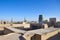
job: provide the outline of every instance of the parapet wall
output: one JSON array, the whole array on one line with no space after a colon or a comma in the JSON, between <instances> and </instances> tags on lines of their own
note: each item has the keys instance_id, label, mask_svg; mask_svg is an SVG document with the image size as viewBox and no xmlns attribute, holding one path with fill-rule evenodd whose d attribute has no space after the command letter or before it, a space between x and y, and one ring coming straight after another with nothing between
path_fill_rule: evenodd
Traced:
<instances>
[{"instance_id":1,"label":"parapet wall","mask_svg":"<svg viewBox=\"0 0 60 40\"><path fill-rule=\"evenodd\" d=\"M53 31L48 33L44 33L46 34L41 35L41 40L46 40L51 37L56 35L57 33L58 35L58 30Z\"/></svg>"},{"instance_id":2,"label":"parapet wall","mask_svg":"<svg viewBox=\"0 0 60 40\"><path fill-rule=\"evenodd\" d=\"M0 24L0 27L19 27L30 28L30 24L11 24L13 25L9 24Z\"/></svg>"},{"instance_id":3,"label":"parapet wall","mask_svg":"<svg viewBox=\"0 0 60 40\"><path fill-rule=\"evenodd\" d=\"M4 28L4 33L5 35L11 33L12 33L14 32L6 28Z\"/></svg>"}]
</instances>

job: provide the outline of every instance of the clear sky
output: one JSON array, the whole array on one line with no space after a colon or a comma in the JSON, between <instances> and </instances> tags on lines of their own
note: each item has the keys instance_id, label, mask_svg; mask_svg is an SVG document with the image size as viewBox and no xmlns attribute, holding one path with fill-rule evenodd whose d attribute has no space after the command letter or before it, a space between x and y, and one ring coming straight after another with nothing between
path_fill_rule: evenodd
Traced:
<instances>
[{"instance_id":1,"label":"clear sky","mask_svg":"<svg viewBox=\"0 0 60 40\"><path fill-rule=\"evenodd\" d=\"M60 17L60 1L58 0L0 0L0 20L4 20L2 19L6 20L10 20L12 18L15 20L23 20L25 18L29 20L38 20L38 15L42 14L44 17L44 19L47 19L51 17L56 17L59 21Z\"/></svg>"}]
</instances>

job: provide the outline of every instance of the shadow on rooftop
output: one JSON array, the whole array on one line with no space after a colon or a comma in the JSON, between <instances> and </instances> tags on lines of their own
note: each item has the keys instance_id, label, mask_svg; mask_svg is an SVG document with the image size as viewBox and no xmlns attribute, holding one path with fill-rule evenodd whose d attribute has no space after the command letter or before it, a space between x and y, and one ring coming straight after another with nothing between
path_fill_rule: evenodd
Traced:
<instances>
[{"instance_id":1,"label":"shadow on rooftop","mask_svg":"<svg viewBox=\"0 0 60 40\"><path fill-rule=\"evenodd\" d=\"M46 40L60 40L60 33L56 34L56 35L49 38Z\"/></svg>"},{"instance_id":2,"label":"shadow on rooftop","mask_svg":"<svg viewBox=\"0 0 60 40\"><path fill-rule=\"evenodd\" d=\"M20 37L19 35L19 40L26 40L23 36L22 34Z\"/></svg>"}]
</instances>

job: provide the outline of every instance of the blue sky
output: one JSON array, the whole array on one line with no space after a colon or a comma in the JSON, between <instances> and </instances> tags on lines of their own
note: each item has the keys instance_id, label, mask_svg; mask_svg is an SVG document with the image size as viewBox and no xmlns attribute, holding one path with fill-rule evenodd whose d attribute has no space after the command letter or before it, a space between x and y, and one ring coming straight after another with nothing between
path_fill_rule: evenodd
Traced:
<instances>
[{"instance_id":1,"label":"blue sky","mask_svg":"<svg viewBox=\"0 0 60 40\"><path fill-rule=\"evenodd\" d=\"M38 20L38 15L42 14L45 20L46 19L47 19L51 17L56 17L59 21L60 17L60 1L58 0L0 0L0 20L10 20L12 18L15 20L23 20L25 18L28 20Z\"/></svg>"}]
</instances>

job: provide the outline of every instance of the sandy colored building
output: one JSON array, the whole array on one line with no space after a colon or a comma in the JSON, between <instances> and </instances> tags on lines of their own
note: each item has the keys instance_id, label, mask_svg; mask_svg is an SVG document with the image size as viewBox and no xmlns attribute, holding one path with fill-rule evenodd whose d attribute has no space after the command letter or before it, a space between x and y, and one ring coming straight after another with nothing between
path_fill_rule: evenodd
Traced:
<instances>
[{"instance_id":1,"label":"sandy colored building","mask_svg":"<svg viewBox=\"0 0 60 40\"><path fill-rule=\"evenodd\" d=\"M57 28L48 28L46 29L41 29L30 31L28 31L28 32L24 34L24 38L27 40L59 40L60 38L59 39L60 34L58 34L59 32ZM55 35L56 35L56 36L55 37ZM58 35L59 35L59 36L58 37Z\"/></svg>"},{"instance_id":2,"label":"sandy colored building","mask_svg":"<svg viewBox=\"0 0 60 40\"><path fill-rule=\"evenodd\" d=\"M21 36L25 39L23 40L59 40L60 38L60 29L59 28L55 28L51 27L50 28L40 29L28 31L20 30L10 27L8 27L9 30L14 31L14 33L20 34L20 33L24 34Z\"/></svg>"},{"instance_id":3,"label":"sandy colored building","mask_svg":"<svg viewBox=\"0 0 60 40\"><path fill-rule=\"evenodd\" d=\"M1 25L0 23L0 27L11 27L9 26L14 27L19 27L30 28L30 23L24 22L21 24L13 24L12 22L12 25L9 23L4 24L4 21Z\"/></svg>"},{"instance_id":4,"label":"sandy colored building","mask_svg":"<svg viewBox=\"0 0 60 40\"><path fill-rule=\"evenodd\" d=\"M4 32L3 32L4 34L9 34L9 33L16 33L18 36L19 34L24 34L22 35L23 38L22 39L24 38L24 40L59 40L60 39L60 29L59 28L53 28L53 27L50 27L50 28L46 27L47 25L45 24L44 29L42 28L42 29L30 30L30 31L24 31L24 30L20 30L13 27L12 26L9 26L9 27L4 27ZM9 39L9 40L12 40L12 39L10 39L11 38L11 36L7 37L9 35L5 36L7 40ZM17 40L17 39L19 36L18 37L16 36L16 40ZM1 40L3 37L0 37ZM1 30L3 30L2 28ZM4 40L5 38L3 39ZM25 23L24 23L25 24ZM15 34L14 34L15 35ZM12 37L13 37L13 36ZM8 39L7 39L8 38ZM14 38L13 38L14 39ZM19 40L19 39L18 40Z\"/></svg>"}]
</instances>

